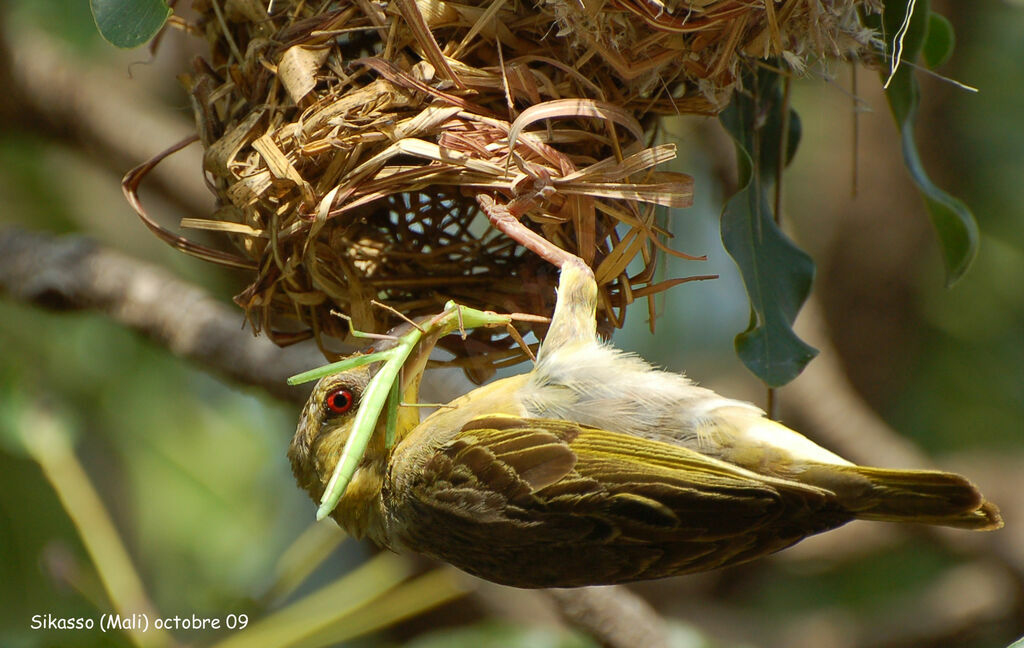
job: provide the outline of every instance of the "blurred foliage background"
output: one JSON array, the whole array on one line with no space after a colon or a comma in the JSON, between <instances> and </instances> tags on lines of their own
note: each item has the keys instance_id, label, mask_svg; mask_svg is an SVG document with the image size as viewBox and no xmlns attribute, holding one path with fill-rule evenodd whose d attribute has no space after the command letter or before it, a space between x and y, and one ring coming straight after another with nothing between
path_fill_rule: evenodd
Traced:
<instances>
[{"instance_id":1,"label":"blurred foliage background","mask_svg":"<svg viewBox=\"0 0 1024 648\"><path fill-rule=\"evenodd\" d=\"M860 71L853 91L849 66L820 66L794 84L793 104L804 121L804 140L784 183L785 226L819 264L812 307L826 337L819 339L864 403L943 467L967 473L1003 508L1007 529L984 537L855 523L752 566L634 586L671 623L673 646L924 647L1002 648L1024 633L1024 230L1024 123L1024 11L1018 4L988 0L973 3L933 2L955 25L958 41L953 58L940 72L981 90L973 95L937 78L922 77L925 101L918 140L933 178L972 207L982 230L981 254L964 280L948 291L930 225L901 165L896 134L873 73ZM95 618L111 608L102 580L135 571L154 609L164 616L248 614L250 629L269 615L274 623L239 645L326 644L442 646L587 646L592 641L543 610L544 600L411 561L375 551L328 528L312 527L313 506L293 482L284 454L298 408L210 375L96 313L56 313L0 297L0 644L7 646L132 646L127 633L32 630L32 615ZM167 35L154 59L144 49L120 53L99 40L85 2L14 0L0 8L6 75L48 88L82 114L82 124L61 125L22 111L15 91L0 101L0 223L55 234L83 234L204 287L228 304L242 277L178 254L153 238L124 203L118 183L123 171L190 133L190 108L174 76L198 53L199 43L175 31ZM732 352L732 339L749 317L742 285L719 240L717 220L732 161L728 140L713 120L669 120L664 129L682 145L678 168L697 177L698 204L670 216L678 250L709 256L707 263L669 261L666 275L720 273L718 281L682 285L660 303L655 336L637 307L616 343L726 393L762 402L765 394ZM176 160L180 174L150 198L151 209L167 225L209 209L196 146ZM98 495L131 562L98 565L83 538L83 527L103 529L102 515L73 523L62 501L91 489ZM64 439L87 482L49 480L39 461L60 460ZM172 641L203 646L229 638L230 632L175 632ZM786 421L813 421L786 396L808 375L778 393ZM105 128L130 145L116 151L103 145Z\"/></svg>"}]
</instances>

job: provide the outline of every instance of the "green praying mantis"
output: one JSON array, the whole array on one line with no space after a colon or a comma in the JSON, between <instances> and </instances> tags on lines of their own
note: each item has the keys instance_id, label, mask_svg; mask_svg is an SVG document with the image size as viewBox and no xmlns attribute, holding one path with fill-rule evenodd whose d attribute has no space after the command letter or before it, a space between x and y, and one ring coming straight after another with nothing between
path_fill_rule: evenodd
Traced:
<instances>
[{"instance_id":1,"label":"green praying mantis","mask_svg":"<svg viewBox=\"0 0 1024 648\"><path fill-rule=\"evenodd\" d=\"M331 514L343 495L365 453L367 446L385 408L385 447L389 449L395 444L397 413L401 398L400 380L401 370L418 344L428 335L438 338L458 330L464 333L466 329L504 326L511 329L512 320L547 321L544 317L521 314L500 314L459 305L449 300L441 313L419 324L414 324L408 332L400 336L381 336L352 330L354 337L386 339L394 342L392 346L385 350L356 355L292 376L287 381L289 385L298 385L373 363L384 363L371 380L362 396L354 421L353 428L321 499L316 515L318 522Z\"/></svg>"}]
</instances>

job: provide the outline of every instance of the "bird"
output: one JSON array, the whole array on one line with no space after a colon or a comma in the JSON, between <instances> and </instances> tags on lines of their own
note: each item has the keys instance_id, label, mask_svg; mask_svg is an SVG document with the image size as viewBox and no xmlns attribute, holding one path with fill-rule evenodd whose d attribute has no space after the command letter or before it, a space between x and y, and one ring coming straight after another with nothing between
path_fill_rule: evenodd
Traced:
<instances>
[{"instance_id":1,"label":"bird","mask_svg":"<svg viewBox=\"0 0 1024 648\"><path fill-rule=\"evenodd\" d=\"M934 470L899 470L855 465L778 422L750 403L728 398L600 340L596 327L597 287L591 269L581 261L563 264L551 322L531 371L485 384L441 407L421 421L403 406L394 445L386 447L383 431L377 430L331 517L348 532L398 552L413 551L444 561L466 572L497 583L522 588L571 587L614 584L700 572L748 562L855 519L939 525L969 530L997 530L1003 524L999 511L965 476ZM376 369L369 364L319 379L302 412L288 454L298 484L319 502L350 432L360 398ZM413 403L433 338L405 368L403 400Z\"/></svg>"}]
</instances>

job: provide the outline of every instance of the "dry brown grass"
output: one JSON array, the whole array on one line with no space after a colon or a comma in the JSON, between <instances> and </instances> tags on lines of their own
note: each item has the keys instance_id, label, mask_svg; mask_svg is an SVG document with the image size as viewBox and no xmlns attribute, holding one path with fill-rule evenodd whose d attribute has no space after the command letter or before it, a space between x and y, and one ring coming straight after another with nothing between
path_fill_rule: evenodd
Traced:
<instances>
[{"instance_id":1,"label":"dry brown grass","mask_svg":"<svg viewBox=\"0 0 1024 648\"><path fill-rule=\"evenodd\" d=\"M852 0L715 1L601 0L484 1L396 0L392 2L275 0L269 15L265 0L195 0L200 20L192 27L208 39L212 53L183 78L192 96L209 181L222 207L208 219L185 219L183 227L222 231L234 241L238 253L213 252L178 237L171 241L188 252L254 271L251 285L236 298L254 325L282 344L313 334L332 358L328 337L346 338L349 324L330 311L347 313L358 330L381 332L396 322L395 315L370 303L377 299L410 318L435 313L450 299L479 309L550 314L557 274L551 264L518 244L531 231L544 246L578 255L593 266L603 292L602 327L620 326L625 307L679 281L654 282L658 253L671 251L655 218L655 207L686 207L692 200L692 180L686 175L653 170L675 156L674 144L651 145L650 127L661 114L714 114L727 104L743 64L773 56L798 69L811 57L853 57L869 46L872 35L861 27L856 10L874 3ZM495 363L518 354L513 341L502 332L488 331L451 344L458 357L482 356ZM520 232L490 226L500 214Z\"/></svg>"}]
</instances>

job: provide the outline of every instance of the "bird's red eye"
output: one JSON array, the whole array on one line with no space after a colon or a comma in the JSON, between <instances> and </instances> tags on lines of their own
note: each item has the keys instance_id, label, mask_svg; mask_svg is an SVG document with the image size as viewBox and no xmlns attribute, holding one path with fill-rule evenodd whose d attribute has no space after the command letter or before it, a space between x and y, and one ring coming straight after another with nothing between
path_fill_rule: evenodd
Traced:
<instances>
[{"instance_id":1,"label":"bird's red eye","mask_svg":"<svg viewBox=\"0 0 1024 648\"><path fill-rule=\"evenodd\" d=\"M337 414L343 414L351 410L355 402L355 398L351 390L344 387L339 387L328 393L325 403L330 412Z\"/></svg>"}]
</instances>

